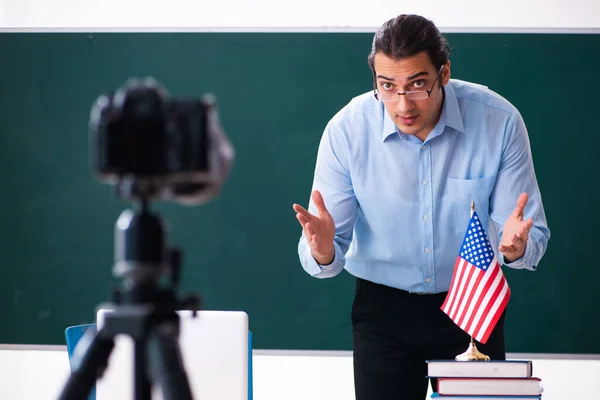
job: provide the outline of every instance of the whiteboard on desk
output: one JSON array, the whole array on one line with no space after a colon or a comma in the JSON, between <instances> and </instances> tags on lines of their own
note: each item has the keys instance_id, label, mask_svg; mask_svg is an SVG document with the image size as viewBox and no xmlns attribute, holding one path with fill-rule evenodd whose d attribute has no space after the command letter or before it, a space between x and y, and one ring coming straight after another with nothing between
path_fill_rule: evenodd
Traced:
<instances>
[{"instance_id":1,"label":"whiteboard on desk","mask_svg":"<svg viewBox=\"0 0 600 400\"><path fill-rule=\"evenodd\" d=\"M248 400L248 315L243 311L216 311L202 310L197 312L196 318L192 318L191 311L178 311L180 318L180 334L179 343L185 368L190 384L194 399L207 400ZM134 342L128 335L118 335L115 339L115 345L109 359L108 369L96 385L96 400L134 399ZM101 309L97 312L97 327L102 328L105 314L111 310ZM162 396L157 388L153 388L152 400L163 400Z\"/></svg>"}]
</instances>

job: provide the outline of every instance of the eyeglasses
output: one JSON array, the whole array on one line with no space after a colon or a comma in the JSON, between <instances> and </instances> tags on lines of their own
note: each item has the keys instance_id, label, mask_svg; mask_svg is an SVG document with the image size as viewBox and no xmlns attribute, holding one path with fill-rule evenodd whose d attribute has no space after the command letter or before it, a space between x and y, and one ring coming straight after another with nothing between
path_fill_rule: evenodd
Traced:
<instances>
[{"instance_id":1,"label":"eyeglasses","mask_svg":"<svg viewBox=\"0 0 600 400\"><path fill-rule=\"evenodd\" d=\"M439 70L433 83L430 90L425 90L414 91L400 92L384 92L380 93L376 86L376 81L374 81L374 94L376 99L382 102L395 102L399 100L399 96L404 95L409 99L414 100L420 100L428 98L433 90L443 68L443 64Z\"/></svg>"}]
</instances>

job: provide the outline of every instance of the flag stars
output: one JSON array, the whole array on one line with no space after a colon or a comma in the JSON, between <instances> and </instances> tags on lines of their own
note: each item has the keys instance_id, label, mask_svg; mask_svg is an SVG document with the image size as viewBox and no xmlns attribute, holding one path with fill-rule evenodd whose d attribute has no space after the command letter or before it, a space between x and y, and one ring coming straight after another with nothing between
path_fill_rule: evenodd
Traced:
<instances>
[{"instance_id":1,"label":"flag stars","mask_svg":"<svg viewBox=\"0 0 600 400\"><path fill-rule=\"evenodd\" d=\"M494 252L485 232L476 214L474 214L470 222L462 244L460 256L469 262L483 270L487 270L490 264L494 259Z\"/></svg>"}]
</instances>

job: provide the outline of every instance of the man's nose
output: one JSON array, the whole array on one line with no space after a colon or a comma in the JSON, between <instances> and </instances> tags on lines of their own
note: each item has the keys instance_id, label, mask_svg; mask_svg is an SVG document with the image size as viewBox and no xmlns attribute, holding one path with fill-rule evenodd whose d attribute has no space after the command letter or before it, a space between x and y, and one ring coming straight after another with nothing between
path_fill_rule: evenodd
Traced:
<instances>
[{"instance_id":1,"label":"man's nose","mask_svg":"<svg viewBox=\"0 0 600 400\"><path fill-rule=\"evenodd\" d=\"M397 96L399 97L397 104L397 110L399 113L403 113L407 111L409 111L413 109L415 105L414 102L405 95L401 95Z\"/></svg>"}]
</instances>

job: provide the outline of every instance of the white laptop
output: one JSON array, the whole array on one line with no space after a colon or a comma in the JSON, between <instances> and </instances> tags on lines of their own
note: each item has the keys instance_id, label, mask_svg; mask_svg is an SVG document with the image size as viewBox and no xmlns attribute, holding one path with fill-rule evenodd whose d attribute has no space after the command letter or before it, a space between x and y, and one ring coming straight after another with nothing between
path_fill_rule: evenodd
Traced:
<instances>
[{"instance_id":1,"label":"white laptop","mask_svg":"<svg viewBox=\"0 0 600 400\"><path fill-rule=\"evenodd\" d=\"M248 400L248 359L249 355L248 340L248 315L241 311L214 311L202 310L197 312L197 317L193 318L190 311L178 311L180 318L180 331L179 344L194 400ZM134 399L134 364L133 341L128 335L120 335L115 338L115 345L109 359L108 368L96 385L96 400ZM100 309L97 313L97 326L101 329L105 313L111 310ZM158 387L153 387L152 400L162 400L163 398Z\"/></svg>"}]
</instances>

